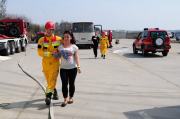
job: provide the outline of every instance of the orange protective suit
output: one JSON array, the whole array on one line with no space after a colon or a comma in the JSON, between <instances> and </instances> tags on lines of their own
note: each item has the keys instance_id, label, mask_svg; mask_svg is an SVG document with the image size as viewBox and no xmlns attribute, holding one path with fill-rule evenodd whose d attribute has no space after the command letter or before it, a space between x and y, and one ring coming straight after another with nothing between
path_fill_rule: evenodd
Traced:
<instances>
[{"instance_id":1,"label":"orange protective suit","mask_svg":"<svg viewBox=\"0 0 180 119\"><path fill-rule=\"evenodd\" d=\"M53 35L49 37L46 36L39 39L38 44L38 55L42 57L42 66L45 77L47 81L47 84L46 93L54 93L54 91L56 84L59 71L60 62L59 59L54 58L52 54L52 53L57 51L58 47L61 43L61 37L60 37Z\"/></svg>"}]
</instances>

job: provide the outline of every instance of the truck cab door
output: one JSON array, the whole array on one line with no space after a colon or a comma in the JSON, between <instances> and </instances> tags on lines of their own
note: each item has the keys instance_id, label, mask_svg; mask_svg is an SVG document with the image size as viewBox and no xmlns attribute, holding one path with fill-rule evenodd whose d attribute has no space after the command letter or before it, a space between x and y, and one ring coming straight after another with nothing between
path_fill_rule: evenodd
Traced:
<instances>
[{"instance_id":1,"label":"truck cab door","mask_svg":"<svg viewBox=\"0 0 180 119\"><path fill-rule=\"evenodd\" d=\"M94 25L94 30L97 34L97 31L100 36L101 36L102 32L102 25Z\"/></svg>"}]
</instances>

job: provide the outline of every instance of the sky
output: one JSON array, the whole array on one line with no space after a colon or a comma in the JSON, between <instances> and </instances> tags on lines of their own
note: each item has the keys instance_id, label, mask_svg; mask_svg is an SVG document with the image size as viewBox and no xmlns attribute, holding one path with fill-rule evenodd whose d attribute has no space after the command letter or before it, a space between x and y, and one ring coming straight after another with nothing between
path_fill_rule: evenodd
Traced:
<instances>
[{"instance_id":1,"label":"sky","mask_svg":"<svg viewBox=\"0 0 180 119\"><path fill-rule=\"evenodd\" d=\"M31 19L32 22L39 24L43 24L49 20L56 22L67 21L71 22L86 21L91 21L97 24L102 24L104 29L123 30L141 30L146 27L152 28L157 27L164 29L171 30L175 30L180 29L180 0L7 0L7 13L9 14L24 15Z\"/></svg>"}]
</instances>

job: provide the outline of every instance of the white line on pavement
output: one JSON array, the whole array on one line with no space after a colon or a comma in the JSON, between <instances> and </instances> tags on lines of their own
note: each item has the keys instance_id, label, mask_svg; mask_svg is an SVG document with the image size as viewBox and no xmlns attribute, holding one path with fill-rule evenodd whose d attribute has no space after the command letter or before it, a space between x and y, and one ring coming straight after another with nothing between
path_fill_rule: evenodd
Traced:
<instances>
[{"instance_id":1,"label":"white line on pavement","mask_svg":"<svg viewBox=\"0 0 180 119\"><path fill-rule=\"evenodd\" d=\"M5 61L11 59L11 57L4 56L0 56L0 62Z\"/></svg>"}]
</instances>

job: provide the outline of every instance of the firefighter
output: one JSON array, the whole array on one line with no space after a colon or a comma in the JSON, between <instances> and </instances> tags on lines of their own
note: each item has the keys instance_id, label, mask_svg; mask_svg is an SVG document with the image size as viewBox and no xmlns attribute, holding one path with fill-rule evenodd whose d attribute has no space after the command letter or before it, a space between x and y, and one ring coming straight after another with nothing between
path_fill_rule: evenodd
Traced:
<instances>
[{"instance_id":1,"label":"firefighter","mask_svg":"<svg viewBox=\"0 0 180 119\"><path fill-rule=\"evenodd\" d=\"M57 52L58 48L59 45L60 47L61 41L61 37L57 36L54 35L55 25L52 21L47 21L45 25L45 36L39 39L38 44L38 55L42 57L42 64L43 72L45 76L47 82L46 93L46 97L45 101L48 106L51 102L51 98L55 99L53 100L58 100L58 97L56 87L55 89L58 74L59 70L60 63L59 59L53 57L53 53Z\"/></svg>"},{"instance_id":2,"label":"firefighter","mask_svg":"<svg viewBox=\"0 0 180 119\"><path fill-rule=\"evenodd\" d=\"M100 46L101 58L102 56L104 60L107 52L108 46L109 48L109 43L108 38L105 33L106 32L102 32L102 36L100 40Z\"/></svg>"},{"instance_id":3,"label":"firefighter","mask_svg":"<svg viewBox=\"0 0 180 119\"><path fill-rule=\"evenodd\" d=\"M112 45L112 31L111 30L107 31L110 32L108 34L109 44L109 48L110 48L114 47Z\"/></svg>"},{"instance_id":4,"label":"firefighter","mask_svg":"<svg viewBox=\"0 0 180 119\"><path fill-rule=\"evenodd\" d=\"M95 36L92 36L93 46L93 50L95 58L97 58L97 51L99 42L98 31L97 33L96 31Z\"/></svg>"}]
</instances>

